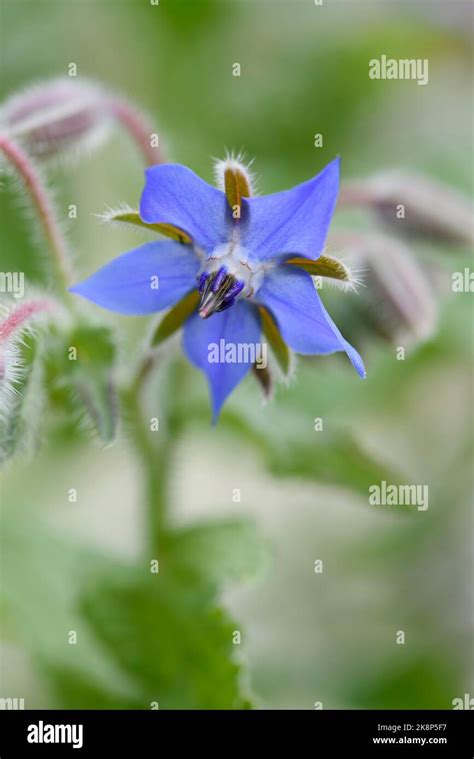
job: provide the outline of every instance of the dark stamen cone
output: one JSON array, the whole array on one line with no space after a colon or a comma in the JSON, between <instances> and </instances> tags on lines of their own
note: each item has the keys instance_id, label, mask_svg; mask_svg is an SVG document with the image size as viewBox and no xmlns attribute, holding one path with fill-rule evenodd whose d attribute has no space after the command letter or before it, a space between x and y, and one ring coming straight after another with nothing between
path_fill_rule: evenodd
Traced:
<instances>
[{"instance_id":1,"label":"dark stamen cone","mask_svg":"<svg viewBox=\"0 0 474 759\"><path fill-rule=\"evenodd\" d=\"M242 291L244 285L229 274L227 274L223 266L217 271L209 276L204 285L201 296L201 301L199 309L199 315L204 319L209 317L213 314L224 310L232 306L239 293Z\"/></svg>"}]
</instances>

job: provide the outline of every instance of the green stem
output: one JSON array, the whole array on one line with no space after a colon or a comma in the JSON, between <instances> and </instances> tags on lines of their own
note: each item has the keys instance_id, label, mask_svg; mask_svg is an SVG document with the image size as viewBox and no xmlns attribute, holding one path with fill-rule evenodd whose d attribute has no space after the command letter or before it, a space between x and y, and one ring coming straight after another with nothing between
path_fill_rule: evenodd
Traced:
<instances>
[{"instance_id":1,"label":"green stem","mask_svg":"<svg viewBox=\"0 0 474 759\"><path fill-rule=\"evenodd\" d=\"M182 394L182 363L175 359L161 367L160 407L166 411L159 419L159 431L151 431L151 416L147 420L142 403L143 391L155 365L155 354L151 354L144 359L127 390L123 394L124 409L128 420L131 439L144 476L144 494L146 510L146 542L153 558L158 558L163 549L169 529L169 514L168 509L170 477L170 472L173 462L174 444L180 433L179 405Z\"/></svg>"},{"instance_id":2,"label":"green stem","mask_svg":"<svg viewBox=\"0 0 474 759\"><path fill-rule=\"evenodd\" d=\"M152 431L145 417L137 387L133 384L123 395L123 403L126 417L129 422L129 433L142 471L144 482L144 496L146 511L146 543L151 553L151 558L159 558L158 554L167 531L167 512L169 469L171 462L171 452L161 420L159 431ZM159 436L159 440L154 439Z\"/></svg>"}]
</instances>

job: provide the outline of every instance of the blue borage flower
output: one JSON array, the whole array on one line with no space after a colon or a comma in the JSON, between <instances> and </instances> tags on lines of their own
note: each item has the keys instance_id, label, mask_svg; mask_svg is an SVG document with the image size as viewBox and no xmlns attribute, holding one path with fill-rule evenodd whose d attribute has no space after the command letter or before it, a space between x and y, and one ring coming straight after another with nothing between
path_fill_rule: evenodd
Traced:
<instances>
[{"instance_id":1,"label":"blue borage flower","mask_svg":"<svg viewBox=\"0 0 474 759\"><path fill-rule=\"evenodd\" d=\"M209 185L186 167L176 164L160 164L147 169L145 187L141 198L139 215L123 214L123 220L149 227L175 239L149 242L114 259L86 280L72 287L72 291L107 309L129 315L150 314L173 306L184 327L183 347L191 362L205 373L210 386L214 420L218 415L225 400L251 368L250 353L241 363L209 362L209 346L223 342L234 345L259 343L263 327L272 345L288 346L300 354L326 354L344 350L361 377L366 375L358 352L345 340L325 309L314 286L310 273L325 273L324 266L318 270L319 261L340 263L321 255L336 203L339 183L339 159L334 160L317 176L289 190L261 197L252 197L252 179L246 167L237 159L229 158L216 166L221 189Z\"/></svg>"}]
</instances>

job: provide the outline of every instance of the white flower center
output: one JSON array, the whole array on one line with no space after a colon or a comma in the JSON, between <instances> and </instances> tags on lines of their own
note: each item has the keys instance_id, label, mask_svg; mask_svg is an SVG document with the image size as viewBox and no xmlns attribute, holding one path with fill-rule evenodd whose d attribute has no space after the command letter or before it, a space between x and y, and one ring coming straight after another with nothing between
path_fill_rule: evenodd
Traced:
<instances>
[{"instance_id":1,"label":"white flower center","mask_svg":"<svg viewBox=\"0 0 474 759\"><path fill-rule=\"evenodd\" d=\"M212 254L205 259L202 270L211 274L216 273L221 267L225 267L227 273L234 277L236 280L244 284L241 294L242 297L250 298L254 296L260 287L262 283L265 272L269 268L268 264L264 264L254 261L250 261L247 250L237 242L229 242L220 245L213 250Z\"/></svg>"}]
</instances>

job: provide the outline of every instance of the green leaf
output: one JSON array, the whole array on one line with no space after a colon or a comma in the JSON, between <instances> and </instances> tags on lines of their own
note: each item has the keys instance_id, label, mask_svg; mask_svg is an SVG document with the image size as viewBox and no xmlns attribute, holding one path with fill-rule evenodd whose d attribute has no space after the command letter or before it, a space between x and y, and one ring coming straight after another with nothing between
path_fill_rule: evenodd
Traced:
<instances>
[{"instance_id":1,"label":"green leaf","mask_svg":"<svg viewBox=\"0 0 474 759\"><path fill-rule=\"evenodd\" d=\"M229 583L248 580L261 576L268 566L270 557L268 546L263 540L257 527L252 521L240 519L204 522L173 532L166 544L165 559L187 570L198 571L202 581L209 584L213 593L223 589Z\"/></svg>"},{"instance_id":2,"label":"green leaf","mask_svg":"<svg viewBox=\"0 0 474 759\"><path fill-rule=\"evenodd\" d=\"M140 708L150 708L150 702L157 701L161 708L209 708L228 709L249 707L249 701L242 693L242 674L235 655L239 648L233 644L233 633L238 629L216 605L216 595L231 583L259 576L268 565L269 553L254 524L246 519L204 523L180 529L164 536L159 562L159 573L151 574L147 565L140 571L124 573L88 593L83 602L84 613L96 635L113 655L125 674L133 680L135 690L141 693Z\"/></svg>"},{"instance_id":3,"label":"green leaf","mask_svg":"<svg viewBox=\"0 0 474 759\"><path fill-rule=\"evenodd\" d=\"M269 424L265 433L255 428L253 424L239 415L226 411L222 418L222 423L240 436L248 444L252 444L259 451L268 470L278 477L290 477L301 478L318 483L345 487L358 492L368 500L370 486L383 480L395 484L405 481L403 477L384 462L382 458L366 450L352 433L343 429L323 433L305 430L301 425L301 437L297 438L283 433L286 417L282 414L280 418L281 426L278 432Z\"/></svg>"},{"instance_id":4,"label":"green leaf","mask_svg":"<svg viewBox=\"0 0 474 759\"><path fill-rule=\"evenodd\" d=\"M366 451L352 435L342 430L325 435L309 444L303 441L299 445L295 440L288 449L267 449L267 463L270 470L277 476L303 477L321 483L331 484L356 490L368 498L369 486L384 479L392 483L400 482L400 475L395 473L378 458Z\"/></svg>"},{"instance_id":5,"label":"green leaf","mask_svg":"<svg viewBox=\"0 0 474 759\"><path fill-rule=\"evenodd\" d=\"M197 307L199 300L199 294L197 290L193 290L183 298L167 313L158 326L154 334L151 342L153 346L157 346L180 328L185 321Z\"/></svg>"},{"instance_id":6,"label":"green leaf","mask_svg":"<svg viewBox=\"0 0 474 759\"><path fill-rule=\"evenodd\" d=\"M98 681L87 672L72 666L60 666L49 660L41 660L40 665L46 677L58 708L67 709L92 709L96 710L139 709L143 707L139 694L134 695L133 686L125 694L122 689L112 689L112 683Z\"/></svg>"},{"instance_id":7,"label":"green leaf","mask_svg":"<svg viewBox=\"0 0 474 759\"><path fill-rule=\"evenodd\" d=\"M116 349L112 334L107 327L81 326L66 335L58 336L54 349L50 352L49 365L49 374L52 396L67 406L77 407L77 402L85 412L87 418L104 443L109 443L114 439L118 424L118 396L114 376Z\"/></svg>"},{"instance_id":8,"label":"green leaf","mask_svg":"<svg viewBox=\"0 0 474 759\"><path fill-rule=\"evenodd\" d=\"M241 695L241 674L233 641L235 626L224 613L213 605L203 584L198 571L189 569L185 574L175 572L171 566L165 566L159 574L151 575L147 566L141 574L124 573L111 579L107 584L97 585L84 600L83 611L97 636L141 692L142 708L150 708L151 702L158 702L160 709L240 709L248 706L248 700Z\"/></svg>"},{"instance_id":9,"label":"green leaf","mask_svg":"<svg viewBox=\"0 0 474 759\"><path fill-rule=\"evenodd\" d=\"M237 655L240 647L233 644L233 632L240 629L215 605L215 592L228 582L255 575L262 570L265 553L254 526L244 520L202 525L181 530L171 536L163 551L159 574L151 574L147 562L138 568L113 561L49 533L34 519L20 520L6 520L2 536L2 553L5 566L2 589L3 629L24 645L46 679L54 708L147 709L156 700L162 708L249 708ZM77 646L67 643L70 630L77 633Z\"/></svg>"},{"instance_id":10,"label":"green leaf","mask_svg":"<svg viewBox=\"0 0 474 759\"><path fill-rule=\"evenodd\" d=\"M119 571L121 566L65 538L53 535L30 513L26 518L10 515L2 520L1 542L2 554L2 571L1 600L3 631L21 643L55 686L62 681L63 693L69 688L75 690L74 683L84 682L105 702L110 698L116 703L131 703L138 699L133 684L117 666L113 659L100 645L80 613L80 597L84 588L100 582L100 578ZM68 633L75 630L77 637L77 645L68 644ZM70 705L78 708L85 703L69 701ZM61 700L57 705L64 708L64 704Z\"/></svg>"},{"instance_id":11,"label":"green leaf","mask_svg":"<svg viewBox=\"0 0 474 759\"><path fill-rule=\"evenodd\" d=\"M349 687L346 681L342 686L354 709L390 709L395 710L414 709L452 709L452 696L463 695L459 688L463 676L462 669L449 659L449 648L444 652L445 656L440 658L440 650L432 645L417 655L408 655L401 661L395 661L389 657L384 661L380 662L376 672L357 680L351 680Z\"/></svg>"}]
</instances>

